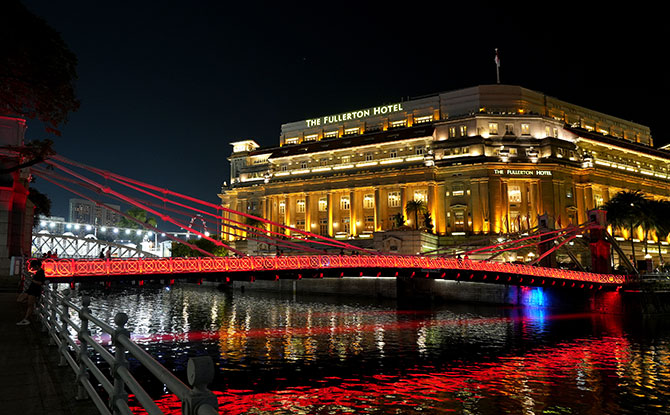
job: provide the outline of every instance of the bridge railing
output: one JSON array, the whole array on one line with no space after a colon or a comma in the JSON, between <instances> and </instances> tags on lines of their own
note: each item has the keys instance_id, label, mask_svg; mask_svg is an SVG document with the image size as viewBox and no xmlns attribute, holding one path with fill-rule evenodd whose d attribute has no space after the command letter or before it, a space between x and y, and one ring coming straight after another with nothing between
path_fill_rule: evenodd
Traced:
<instances>
[{"instance_id":1,"label":"bridge railing","mask_svg":"<svg viewBox=\"0 0 670 415\"><path fill-rule=\"evenodd\" d=\"M131 355L157 379L165 385L182 403L182 413L188 415L211 415L218 414L218 406L217 397L206 387L214 378L214 366L210 356L190 358L187 365L187 376L191 387L186 385L145 351L131 340L129 332L125 327L129 317L124 313L117 313L114 319L115 327L93 316L89 308L91 298L84 296L81 307L70 301L70 290L65 290L64 295L46 286L40 309L40 315L43 326L50 336L50 343L58 346L61 366L69 365L76 374L77 386L77 399L85 399L89 396L101 414L131 414L126 388L132 392L139 403L148 414L164 414L129 370L127 356ZM90 324L97 326L102 332L111 335L114 350L114 355L93 338L89 329ZM92 352L96 352L110 367L110 376L105 375L101 369L91 360ZM100 395L89 379L92 374L108 396L107 402ZM80 320L79 326L72 320L70 314L71 309L78 313ZM77 332L77 342L71 337L71 331Z\"/></svg>"},{"instance_id":2,"label":"bridge railing","mask_svg":"<svg viewBox=\"0 0 670 415\"><path fill-rule=\"evenodd\" d=\"M502 262L483 261L438 257L387 255L306 255L302 256L275 256L168 258L116 259L52 259L44 260L43 265L48 278L86 276L131 275L135 276L165 274L192 273L272 271L298 270L319 270L349 268L424 269L429 270L456 270L492 272L607 284L624 284L627 280L625 275L601 274Z\"/></svg>"}]
</instances>

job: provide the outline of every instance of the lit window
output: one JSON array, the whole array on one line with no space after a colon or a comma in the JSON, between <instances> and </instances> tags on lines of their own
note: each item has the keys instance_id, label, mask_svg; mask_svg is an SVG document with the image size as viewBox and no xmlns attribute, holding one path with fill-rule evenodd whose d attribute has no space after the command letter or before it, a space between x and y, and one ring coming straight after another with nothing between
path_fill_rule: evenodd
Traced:
<instances>
[{"instance_id":1,"label":"lit window","mask_svg":"<svg viewBox=\"0 0 670 415\"><path fill-rule=\"evenodd\" d=\"M512 124L506 124L505 127L505 134L508 134L513 135L514 133L514 125Z\"/></svg>"},{"instance_id":2,"label":"lit window","mask_svg":"<svg viewBox=\"0 0 670 415\"><path fill-rule=\"evenodd\" d=\"M305 213L305 209L306 205L305 199L298 199L296 203L296 209L297 213Z\"/></svg>"},{"instance_id":3,"label":"lit window","mask_svg":"<svg viewBox=\"0 0 670 415\"><path fill-rule=\"evenodd\" d=\"M558 138L558 128L553 128L553 136L554 138Z\"/></svg>"},{"instance_id":4,"label":"lit window","mask_svg":"<svg viewBox=\"0 0 670 415\"><path fill-rule=\"evenodd\" d=\"M365 209L370 209L374 208L374 195L372 194L366 194L365 196L364 194L363 205Z\"/></svg>"},{"instance_id":5,"label":"lit window","mask_svg":"<svg viewBox=\"0 0 670 415\"><path fill-rule=\"evenodd\" d=\"M320 159L319 162L320 166L326 166L328 163L328 159L324 158Z\"/></svg>"},{"instance_id":6,"label":"lit window","mask_svg":"<svg viewBox=\"0 0 670 415\"><path fill-rule=\"evenodd\" d=\"M469 152L469 147L463 147L462 149L462 153L464 154L468 154Z\"/></svg>"},{"instance_id":7,"label":"lit window","mask_svg":"<svg viewBox=\"0 0 670 415\"><path fill-rule=\"evenodd\" d=\"M289 167L285 164L283 164L280 166L280 170L282 171L286 171L288 168Z\"/></svg>"},{"instance_id":8,"label":"lit window","mask_svg":"<svg viewBox=\"0 0 670 415\"><path fill-rule=\"evenodd\" d=\"M297 137L290 137L292 138L288 138L285 140L285 144L297 144L299 140L299 138Z\"/></svg>"},{"instance_id":9,"label":"lit window","mask_svg":"<svg viewBox=\"0 0 670 415\"><path fill-rule=\"evenodd\" d=\"M303 141L316 141L318 138L318 134L313 134L309 135L305 135Z\"/></svg>"},{"instance_id":10,"label":"lit window","mask_svg":"<svg viewBox=\"0 0 670 415\"><path fill-rule=\"evenodd\" d=\"M551 137L551 127L549 126L545 126L545 133L546 137Z\"/></svg>"},{"instance_id":11,"label":"lit window","mask_svg":"<svg viewBox=\"0 0 670 415\"><path fill-rule=\"evenodd\" d=\"M467 127L466 125L462 125L459 127L460 131L460 136L463 137L467 136Z\"/></svg>"},{"instance_id":12,"label":"lit window","mask_svg":"<svg viewBox=\"0 0 670 415\"><path fill-rule=\"evenodd\" d=\"M454 184L452 187L452 192L453 196L463 196L464 194L464 188L463 184Z\"/></svg>"},{"instance_id":13,"label":"lit window","mask_svg":"<svg viewBox=\"0 0 670 415\"><path fill-rule=\"evenodd\" d=\"M350 233L350 218L344 218L341 220L342 224L342 228L343 232L348 233Z\"/></svg>"},{"instance_id":14,"label":"lit window","mask_svg":"<svg viewBox=\"0 0 670 415\"><path fill-rule=\"evenodd\" d=\"M325 197L321 197L323 198L319 198L318 203L318 207L319 211L327 211L328 204L327 202L327 198Z\"/></svg>"},{"instance_id":15,"label":"lit window","mask_svg":"<svg viewBox=\"0 0 670 415\"><path fill-rule=\"evenodd\" d=\"M346 164L350 163L350 156L346 155L348 156L342 156L341 159L342 164Z\"/></svg>"},{"instance_id":16,"label":"lit window","mask_svg":"<svg viewBox=\"0 0 670 415\"><path fill-rule=\"evenodd\" d=\"M420 201L426 203L428 202L427 191L428 190L422 189L418 190L414 190L414 201Z\"/></svg>"},{"instance_id":17,"label":"lit window","mask_svg":"<svg viewBox=\"0 0 670 415\"><path fill-rule=\"evenodd\" d=\"M498 123L489 123L489 134L492 135L497 135L498 133Z\"/></svg>"},{"instance_id":18,"label":"lit window","mask_svg":"<svg viewBox=\"0 0 670 415\"><path fill-rule=\"evenodd\" d=\"M344 135L354 135L359 134L359 128L349 128L344 130Z\"/></svg>"},{"instance_id":19,"label":"lit window","mask_svg":"<svg viewBox=\"0 0 670 415\"><path fill-rule=\"evenodd\" d=\"M388 207L400 207L401 201L400 192L398 191L392 191L388 193Z\"/></svg>"},{"instance_id":20,"label":"lit window","mask_svg":"<svg viewBox=\"0 0 670 415\"><path fill-rule=\"evenodd\" d=\"M343 210L349 210L350 208L350 200L349 196L342 196L340 200L340 209Z\"/></svg>"},{"instance_id":21,"label":"lit window","mask_svg":"<svg viewBox=\"0 0 670 415\"><path fill-rule=\"evenodd\" d=\"M394 121L390 123L391 127L391 128L395 128L402 127L406 126L407 122L406 120L402 120L398 121Z\"/></svg>"},{"instance_id":22,"label":"lit window","mask_svg":"<svg viewBox=\"0 0 670 415\"><path fill-rule=\"evenodd\" d=\"M434 116L430 115L429 116L415 117L414 122L416 124L424 123L433 121L433 117Z\"/></svg>"},{"instance_id":23,"label":"lit window","mask_svg":"<svg viewBox=\"0 0 670 415\"><path fill-rule=\"evenodd\" d=\"M323 235L327 235L328 233L328 219L320 219L319 222L319 226L320 234Z\"/></svg>"},{"instance_id":24,"label":"lit window","mask_svg":"<svg viewBox=\"0 0 670 415\"><path fill-rule=\"evenodd\" d=\"M301 230L305 230L305 220L297 220L296 223L296 228Z\"/></svg>"},{"instance_id":25,"label":"lit window","mask_svg":"<svg viewBox=\"0 0 670 415\"><path fill-rule=\"evenodd\" d=\"M454 127L450 127L449 130L449 137L451 138L455 138L456 136L456 128Z\"/></svg>"},{"instance_id":26,"label":"lit window","mask_svg":"<svg viewBox=\"0 0 670 415\"><path fill-rule=\"evenodd\" d=\"M279 214L285 214L285 203L286 202L283 201L279 202Z\"/></svg>"},{"instance_id":27,"label":"lit window","mask_svg":"<svg viewBox=\"0 0 670 415\"><path fill-rule=\"evenodd\" d=\"M508 190L508 198L509 202L514 203L520 203L521 201L521 190L520 186L516 185L509 185Z\"/></svg>"},{"instance_id":28,"label":"lit window","mask_svg":"<svg viewBox=\"0 0 670 415\"><path fill-rule=\"evenodd\" d=\"M530 128L529 124L525 123L522 123L521 126L521 134L524 135L530 135Z\"/></svg>"},{"instance_id":29,"label":"lit window","mask_svg":"<svg viewBox=\"0 0 670 415\"><path fill-rule=\"evenodd\" d=\"M375 158L374 157L373 153L366 153L365 156L365 161L371 161Z\"/></svg>"},{"instance_id":30,"label":"lit window","mask_svg":"<svg viewBox=\"0 0 670 415\"><path fill-rule=\"evenodd\" d=\"M365 218L364 227L365 225L365 230L374 230L374 216L366 216Z\"/></svg>"},{"instance_id":31,"label":"lit window","mask_svg":"<svg viewBox=\"0 0 670 415\"><path fill-rule=\"evenodd\" d=\"M338 131L329 131L324 133L324 138L334 138L338 136Z\"/></svg>"}]
</instances>

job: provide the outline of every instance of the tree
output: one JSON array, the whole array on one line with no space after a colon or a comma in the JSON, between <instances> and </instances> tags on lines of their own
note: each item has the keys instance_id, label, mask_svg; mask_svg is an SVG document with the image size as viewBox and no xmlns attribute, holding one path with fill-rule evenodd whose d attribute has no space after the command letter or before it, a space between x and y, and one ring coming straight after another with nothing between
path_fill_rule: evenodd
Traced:
<instances>
[{"instance_id":1,"label":"tree","mask_svg":"<svg viewBox=\"0 0 670 415\"><path fill-rule=\"evenodd\" d=\"M638 190L632 191L624 191L620 192L611 199L603 206L607 213L607 219L613 228L621 227L629 230L630 234L631 247L633 258L633 265L637 266L636 256L634 246L633 236L634 230L640 224L643 208L647 201L642 192Z\"/></svg>"},{"instance_id":2,"label":"tree","mask_svg":"<svg viewBox=\"0 0 670 415\"><path fill-rule=\"evenodd\" d=\"M28 199L33 203L34 207L34 225L36 225L39 220L39 216L42 215L47 216L45 217L51 216L51 201L48 196L38 191L37 189L30 187L29 192Z\"/></svg>"},{"instance_id":3,"label":"tree","mask_svg":"<svg viewBox=\"0 0 670 415\"><path fill-rule=\"evenodd\" d=\"M77 110L80 105L75 93L76 70L77 60L57 31L52 28L42 19L34 15L17 0L8 0L3 2L0 18L0 37L2 44L0 51L0 114L11 115L31 119L35 118L45 123L47 131L60 135L57 128L67 121L69 113Z\"/></svg>"},{"instance_id":4,"label":"tree","mask_svg":"<svg viewBox=\"0 0 670 415\"><path fill-rule=\"evenodd\" d=\"M147 216L147 212L145 210L138 208L132 208L124 212L128 215L136 219L141 222L149 225L153 227L157 226L156 218L149 216ZM125 217L121 217L119 221L119 227L134 229L140 229L143 227L135 221L132 220Z\"/></svg>"},{"instance_id":5,"label":"tree","mask_svg":"<svg viewBox=\"0 0 670 415\"><path fill-rule=\"evenodd\" d=\"M650 200L647 208L652 220L652 229L655 233L657 237L657 242L659 257L659 265L663 266L665 262L661 250L662 246L661 241L667 238L670 233L670 201L662 200Z\"/></svg>"},{"instance_id":6,"label":"tree","mask_svg":"<svg viewBox=\"0 0 670 415\"><path fill-rule=\"evenodd\" d=\"M405 208L408 214L413 213L415 218L415 227L417 231L419 228L419 215L427 211L427 207L424 201L418 200L412 200L407 202Z\"/></svg>"},{"instance_id":7,"label":"tree","mask_svg":"<svg viewBox=\"0 0 670 415\"><path fill-rule=\"evenodd\" d=\"M428 233L433 233L433 229L432 216L430 212L427 211L423 213L423 225L426 229Z\"/></svg>"},{"instance_id":8,"label":"tree","mask_svg":"<svg viewBox=\"0 0 670 415\"><path fill-rule=\"evenodd\" d=\"M224 247L220 246L209 240L205 238L201 239L187 241L191 244L194 245L203 250L211 253L215 256L224 256L228 255L228 250ZM193 249L182 243L172 242L171 255L173 257L203 257L202 253Z\"/></svg>"},{"instance_id":9,"label":"tree","mask_svg":"<svg viewBox=\"0 0 670 415\"><path fill-rule=\"evenodd\" d=\"M404 226L405 224L405 219L403 214L401 213L397 213L397 214L392 216L394 222L395 228L400 228Z\"/></svg>"}]
</instances>

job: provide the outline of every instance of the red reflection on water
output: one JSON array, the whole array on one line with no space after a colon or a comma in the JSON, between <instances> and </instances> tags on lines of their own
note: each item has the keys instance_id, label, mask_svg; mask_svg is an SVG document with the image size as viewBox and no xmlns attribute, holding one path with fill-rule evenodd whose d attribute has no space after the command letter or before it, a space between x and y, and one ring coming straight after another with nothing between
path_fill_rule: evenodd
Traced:
<instances>
[{"instance_id":1,"label":"red reflection on water","mask_svg":"<svg viewBox=\"0 0 670 415\"><path fill-rule=\"evenodd\" d=\"M437 372L434 368L415 367L399 375L376 374L357 379L343 379L331 376L313 380L311 385L295 386L270 392L256 392L249 390L239 390L215 391L222 414L241 414L271 412L320 413L327 408L340 412L363 413L402 413L404 409L420 407L444 412L461 409L464 399L490 399L498 403L506 400L521 406L523 402L544 400L566 385L572 387L587 374L599 371L604 372L602 378L595 376L593 382L601 382L622 377L622 372L631 362L630 344L624 337L609 337L595 340L588 339L575 341L541 349L521 356L502 356L490 362L470 363L459 366L457 361L451 362L457 366ZM167 413L180 413L182 407L174 395L167 395L156 402ZM138 408L132 408L135 414L146 413ZM462 397L465 390L469 394L467 398Z\"/></svg>"}]
</instances>

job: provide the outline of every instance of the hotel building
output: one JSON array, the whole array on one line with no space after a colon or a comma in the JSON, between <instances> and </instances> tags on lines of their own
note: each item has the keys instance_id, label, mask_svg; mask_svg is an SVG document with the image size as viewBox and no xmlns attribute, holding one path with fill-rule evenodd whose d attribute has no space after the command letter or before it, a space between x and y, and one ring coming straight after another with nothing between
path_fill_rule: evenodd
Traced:
<instances>
[{"instance_id":1,"label":"hotel building","mask_svg":"<svg viewBox=\"0 0 670 415\"><path fill-rule=\"evenodd\" d=\"M462 235L495 234L520 231L537 225L538 216L545 213L563 226L586 222L588 210L605 203L620 190L637 189L654 198L670 198L670 152L654 148L650 130L646 126L575 105L519 86L505 85L484 85L388 104L284 124L277 146L262 148L253 140L234 141L230 158L231 184L220 195L222 206L263 217L279 223L325 235L352 239L370 237L373 232L393 229L396 223L394 216L401 213L413 228L414 215L404 211L409 200L422 200L431 214L433 230L437 235ZM240 231L224 227L224 238L233 239L244 236Z\"/></svg>"}]
</instances>

